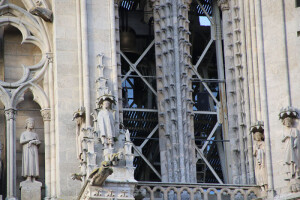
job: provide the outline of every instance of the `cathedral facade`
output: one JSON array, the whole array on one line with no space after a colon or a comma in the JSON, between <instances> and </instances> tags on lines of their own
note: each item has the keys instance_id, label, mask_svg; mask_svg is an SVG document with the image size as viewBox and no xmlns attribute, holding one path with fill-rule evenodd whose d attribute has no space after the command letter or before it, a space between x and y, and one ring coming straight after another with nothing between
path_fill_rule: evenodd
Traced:
<instances>
[{"instance_id":1,"label":"cathedral facade","mask_svg":"<svg viewBox=\"0 0 300 200\"><path fill-rule=\"evenodd\" d=\"M0 0L0 199L14 200L67 199L201 199L205 200L238 199L300 199L300 126L299 122L300 102L300 59L300 0L265 1L261 0Z\"/></svg>"}]
</instances>

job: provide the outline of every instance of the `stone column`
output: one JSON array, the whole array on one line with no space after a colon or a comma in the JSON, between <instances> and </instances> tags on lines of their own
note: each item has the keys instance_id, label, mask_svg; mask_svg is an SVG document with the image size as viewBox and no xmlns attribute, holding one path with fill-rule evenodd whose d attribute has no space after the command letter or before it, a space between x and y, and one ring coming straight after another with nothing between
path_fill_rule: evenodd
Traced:
<instances>
[{"instance_id":1,"label":"stone column","mask_svg":"<svg viewBox=\"0 0 300 200\"><path fill-rule=\"evenodd\" d=\"M189 23L188 19L189 1L181 0L155 0L154 3L154 14L155 44L157 72L157 84L158 96L159 124L161 124L159 131L162 181L167 182L196 182L196 162L193 123L191 79L192 75L189 36Z\"/></svg>"},{"instance_id":2,"label":"stone column","mask_svg":"<svg viewBox=\"0 0 300 200\"><path fill-rule=\"evenodd\" d=\"M50 111L50 115L52 118L50 117L49 128L50 134L49 132L50 138L49 137L50 143L50 148L49 146L50 154L50 177L51 189L50 187L51 193L50 198L54 200L56 199L56 148L55 133L56 135L55 128L55 120L54 118L55 114L54 110L55 106L54 91L54 79L53 72L54 74L53 67L53 54L51 53L47 53L46 55L48 60L49 66L49 92L50 106L52 109L48 111Z\"/></svg>"},{"instance_id":3,"label":"stone column","mask_svg":"<svg viewBox=\"0 0 300 200\"><path fill-rule=\"evenodd\" d=\"M6 200L12 200L16 199L16 137L15 128L16 110L12 108L10 108L5 110L6 121L7 127L7 133L6 131L7 137L7 196Z\"/></svg>"},{"instance_id":4,"label":"stone column","mask_svg":"<svg viewBox=\"0 0 300 200\"><path fill-rule=\"evenodd\" d=\"M50 199L51 193L50 191L51 187L51 158L50 151L51 153L50 146L50 127L51 113L49 108L47 108L40 111L43 118L44 124L44 130L45 154L45 189L46 195L45 199Z\"/></svg>"}]
</instances>

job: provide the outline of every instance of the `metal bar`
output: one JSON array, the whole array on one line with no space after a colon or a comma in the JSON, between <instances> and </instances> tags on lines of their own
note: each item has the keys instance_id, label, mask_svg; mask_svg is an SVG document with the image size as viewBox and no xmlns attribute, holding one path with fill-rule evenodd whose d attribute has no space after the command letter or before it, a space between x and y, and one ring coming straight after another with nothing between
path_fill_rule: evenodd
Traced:
<instances>
[{"instance_id":1,"label":"metal bar","mask_svg":"<svg viewBox=\"0 0 300 200\"><path fill-rule=\"evenodd\" d=\"M204 114L211 115L209 114L213 115L217 115L218 113L217 112L205 111L193 111L195 115L196 114Z\"/></svg>"},{"instance_id":2,"label":"metal bar","mask_svg":"<svg viewBox=\"0 0 300 200\"><path fill-rule=\"evenodd\" d=\"M145 112L158 112L158 110L156 109L145 109L131 108L123 108L123 111L130 111Z\"/></svg>"},{"instance_id":3,"label":"metal bar","mask_svg":"<svg viewBox=\"0 0 300 200\"><path fill-rule=\"evenodd\" d=\"M220 106L220 102L215 98L212 92L205 82L202 82L202 83L207 90L210 95L218 106ZM203 80L203 78L201 76L193 66L192 65L192 69L197 77L201 80Z\"/></svg>"},{"instance_id":4,"label":"metal bar","mask_svg":"<svg viewBox=\"0 0 300 200\"><path fill-rule=\"evenodd\" d=\"M214 40L212 39L211 38L209 42L202 53L195 66L194 65L195 69L198 69L198 67L202 61L207 52L211 45Z\"/></svg>"},{"instance_id":5,"label":"metal bar","mask_svg":"<svg viewBox=\"0 0 300 200\"><path fill-rule=\"evenodd\" d=\"M206 79L200 80L197 78L192 78L191 81L194 82L215 82L220 83L224 83L227 81L224 79ZM144 77L146 77L145 75Z\"/></svg>"},{"instance_id":6,"label":"metal bar","mask_svg":"<svg viewBox=\"0 0 300 200\"><path fill-rule=\"evenodd\" d=\"M220 184L224 184L223 182L212 167L208 161L204 156L202 151L196 146L195 145L196 150L200 156L209 168L213 174Z\"/></svg>"},{"instance_id":7,"label":"metal bar","mask_svg":"<svg viewBox=\"0 0 300 200\"><path fill-rule=\"evenodd\" d=\"M136 67L144 57L152 47L154 45L155 41L153 40L150 44L138 59L134 64Z\"/></svg>"},{"instance_id":8,"label":"metal bar","mask_svg":"<svg viewBox=\"0 0 300 200\"><path fill-rule=\"evenodd\" d=\"M230 142L230 140L217 140L213 139L215 140L200 139L193 139L196 141L203 141L218 142ZM155 140L159 140L159 138L154 138L140 137L129 137L132 139L144 139Z\"/></svg>"},{"instance_id":9,"label":"metal bar","mask_svg":"<svg viewBox=\"0 0 300 200\"><path fill-rule=\"evenodd\" d=\"M214 23L211 18L207 12L204 8L202 4L201 4L199 0L196 0L196 1L204 13L211 23L211 24L215 24Z\"/></svg>"},{"instance_id":10,"label":"metal bar","mask_svg":"<svg viewBox=\"0 0 300 200\"><path fill-rule=\"evenodd\" d=\"M133 144L132 144L134 149L142 158L148 165L159 178L162 179L161 175L160 175L154 167L142 153L138 148L139 147L137 147Z\"/></svg>"},{"instance_id":11,"label":"metal bar","mask_svg":"<svg viewBox=\"0 0 300 200\"><path fill-rule=\"evenodd\" d=\"M134 70L130 69L123 77L121 81L122 84L129 76Z\"/></svg>"},{"instance_id":12,"label":"metal bar","mask_svg":"<svg viewBox=\"0 0 300 200\"><path fill-rule=\"evenodd\" d=\"M156 76L144 76L142 77L149 78L156 78ZM139 77L141 76L135 75L130 75L127 77ZM121 77L124 77L126 75L121 75ZM212 78L212 80L213 80L213 79ZM224 81L225 81L225 80L224 79Z\"/></svg>"},{"instance_id":13,"label":"metal bar","mask_svg":"<svg viewBox=\"0 0 300 200\"><path fill-rule=\"evenodd\" d=\"M147 137L147 138L139 147L142 149L146 144L149 140L154 134L158 129L158 124L151 132Z\"/></svg>"},{"instance_id":14,"label":"metal bar","mask_svg":"<svg viewBox=\"0 0 300 200\"><path fill-rule=\"evenodd\" d=\"M157 93L153 88L148 82L137 69L129 60L123 53L124 52L120 52L120 53L122 56L128 63L131 67L140 77L149 88L157 97Z\"/></svg>"},{"instance_id":15,"label":"metal bar","mask_svg":"<svg viewBox=\"0 0 300 200\"><path fill-rule=\"evenodd\" d=\"M210 134L209 135L207 139L210 140L212 136L213 136L219 125L219 123L217 122L214 127ZM209 142L210 141L206 141L202 147L201 150L203 152L208 144Z\"/></svg>"},{"instance_id":16,"label":"metal bar","mask_svg":"<svg viewBox=\"0 0 300 200\"><path fill-rule=\"evenodd\" d=\"M130 65L132 65L130 64L134 65L136 68L137 66L144 57L148 52L154 44L154 39L150 44L138 59L134 64L132 64L129 60L129 62L126 60ZM122 80L121 84L122 83L123 83L133 71L131 68L126 74Z\"/></svg>"}]
</instances>

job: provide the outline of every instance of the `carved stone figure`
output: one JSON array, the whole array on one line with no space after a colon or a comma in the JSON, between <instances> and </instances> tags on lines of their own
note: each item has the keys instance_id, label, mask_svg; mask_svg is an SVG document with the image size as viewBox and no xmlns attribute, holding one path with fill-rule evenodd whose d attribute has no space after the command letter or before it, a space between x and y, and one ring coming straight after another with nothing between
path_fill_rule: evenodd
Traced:
<instances>
[{"instance_id":1,"label":"carved stone figure","mask_svg":"<svg viewBox=\"0 0 300 200\"><path fill-rule=\"evenodd\" d=\"M284 162L286 171L286 176L285 180L289 180L292 178L300 178L300 171L299 173L300 165L300 138L299 132L297 129L293 128L293 124L294 118L290 117L287 117L283 119L283 123L287 128L286 132L285 130L284 132L282 142L285 143L285 158Z\"/></svg>"},{"instance_id":2,"label":"carved stone figure","mask_svg":"<svg viewBox=\"0 0 300 200\"><path fill-rule=\"evenodd\" d=\"M125 131L125 140L126 142L130 142L131 141L130 138L130 133L128 129Z\"/></svg>"},{"instance_id":3,"label":"carved stone figure","mask_svg":"<svg viewBox=\"0 0 300 200\"><path fill-rule=\"evenodd\" d=\"M28 179L32 179L34 181L36 177L40 176L39 175L39 171L38 152L38 148L41 143L39 140L37 133L33 132L34 126L34 119L29 117L26 121L26 131L22 133L20 138L20 142L23 146L22 165L22 176Z\"/></svg>"},{"instance_id":4,"label":"carved stone figure","mask_svg":"<svg viewBox=\"0 0 300 200\"><path fill-rule=\"evenodd\" d=\"M77 155L78 159L82 160L83 147L82 146L83 135L81 130L85 121L85 111L83 107L80 108L80 109L73 114L73 122L75 119L76 123L76 145Z\"/></svg>"},{"instance_id":5,"label":"carved stone figure","mask_svg":"<svg viewBox=\"0 0 300 200\"><path fill-rule=\"evenodd\" d=\"M259 185L261 187L262 191L266 191L268 187L268 183L266 166L265 159L265 147L264 136L262 132L258 132L258 131L254 133L254 138L255 142L254 147L254 151L253 153L255 157L255 166L256 184Z\"/></svg>"},{"instance_id":6,"label":"carved stone figure","mask_svg":"<svg viewBox=\"0 0 300 200\"><path fill-rule=\"evenodd\" d=\"M107 147L112 148L114 144L115 134L115 130L114 119L111 106L114 102L109 96L105 97L105 95L99 102L101 110L99 112L97 117L97 121L98 127L100 134L99 134L101 141L105 148Z\"/></svg>"}]
</instances>

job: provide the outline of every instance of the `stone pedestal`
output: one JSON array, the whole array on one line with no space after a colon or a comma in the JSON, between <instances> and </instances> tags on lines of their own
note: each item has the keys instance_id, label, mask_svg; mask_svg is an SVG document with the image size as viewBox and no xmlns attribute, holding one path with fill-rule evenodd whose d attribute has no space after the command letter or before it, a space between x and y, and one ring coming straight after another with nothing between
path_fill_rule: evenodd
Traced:
<instances>
[{"instance_id":1,"label":"stone pedestal","mask_svg":"<svg viewBox=\"0 0 300 200\"><path fill-rule=\"evenodd\" d=\"M27 180L20 183L21 195L21 200L41 200L41 191L42 183L38 181L31 181Z\"/></svg>"},{"instance_id":2,"label":"stone pedestal","mask_svg":"<svg viewBox=\"0 0 300 200\"><path fill-rule=\"evenodd\" d=\"M84 200L110 200L108 199L115 200L135 200L134 196L133 196L136 183L136 181L134 182L115 182L109 181L107 180L103 186L103 187L94 186L90 185L87 186L81 198L79 199Z\"/></svg>"}]
</instances>

